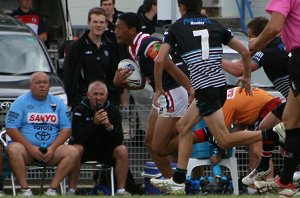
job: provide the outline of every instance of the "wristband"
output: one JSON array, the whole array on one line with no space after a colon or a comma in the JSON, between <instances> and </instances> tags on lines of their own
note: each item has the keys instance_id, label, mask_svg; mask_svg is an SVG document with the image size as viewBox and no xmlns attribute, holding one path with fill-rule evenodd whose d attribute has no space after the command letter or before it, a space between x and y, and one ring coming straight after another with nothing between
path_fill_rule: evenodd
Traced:
<instances>
[{"instance_id":1,"label":"wristband","mask_svg":"<svg viewBox=\"0 0 300 198\"><path fill-rule=\"evenodd\" d=\"M111 131L114 130L114 126L112 124L111 126L106 128L107 131Z\"/></svg>"}]
</instances>

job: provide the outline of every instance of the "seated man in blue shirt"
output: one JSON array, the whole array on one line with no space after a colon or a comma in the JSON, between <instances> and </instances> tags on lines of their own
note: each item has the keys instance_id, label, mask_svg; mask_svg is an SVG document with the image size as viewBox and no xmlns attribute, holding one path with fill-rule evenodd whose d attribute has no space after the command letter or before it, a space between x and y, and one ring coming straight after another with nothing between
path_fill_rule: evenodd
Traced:
<instances>
[{"instance_id":1,"label":"seated man in blue shirt","mask_svg":"<svg viewBox=\"0 0 300 198\"><path fill-rule=\"evenodd\" d=\"M30 79L30 89L31 91L20 96L15 100L7 113L6 120L6 128L7 134L11 137L12 141L7 148L7 152L9 159L10 168L18 180L21 187L21 196L33 196L32 192L29 188L26 179L26 175L25 166L32 164L36 161L42 162L51 166L57 166L55 174L50 184L49 189L43 194L50 196L57 196L56 189L60 183L70 172L79 160L79 152L72 146L64 144L71 134L71 125L69 113L65 104L59 99L48 93L50 87L48 75L42 72L35 72ZM41 143L47 146L46 152L42 152L40 149Z\"/></svg>"}]
</instances>

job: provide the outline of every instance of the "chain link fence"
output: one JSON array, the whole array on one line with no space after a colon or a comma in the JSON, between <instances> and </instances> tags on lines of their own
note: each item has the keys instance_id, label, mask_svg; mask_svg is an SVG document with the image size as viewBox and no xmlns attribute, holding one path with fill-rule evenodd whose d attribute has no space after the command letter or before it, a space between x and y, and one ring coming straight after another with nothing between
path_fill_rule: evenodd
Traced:
<instances>
[{"instance_id":1,"label":"chain link fence","mask_svg":"<svg viewBox=\"0 0 300 198\"><path fill-rule=\"evenodd\" d=\"M126 110L121 111L123 118L124 144L128 147L129 155L130 168L133 175L135 179L139 182L143 181L144 178L140 175L144 170L144 166L147 161L152 161L151 157L148 152L144 144L144 140L145 136L147 119L151 106L147 105L136 106L132 105ZM239 177L245 176L248 172L248 153L247 146L236 147L236 156L238 159L238 167ZM0 126L3 130L5 125L4 123L7 110L12 101L8 100L0 101ZM279 147L276 147L273 157L275 168L275 173L282 168L282 158L279 151ZM41 177L41 171L29 171L26 178L33 180L40 179ZM80 181L89 180L92 178L93 172L82 172L80 175ZM46 171L46 179L49 179L53 177L53 171Z\"/></svg>"}]
</instances>

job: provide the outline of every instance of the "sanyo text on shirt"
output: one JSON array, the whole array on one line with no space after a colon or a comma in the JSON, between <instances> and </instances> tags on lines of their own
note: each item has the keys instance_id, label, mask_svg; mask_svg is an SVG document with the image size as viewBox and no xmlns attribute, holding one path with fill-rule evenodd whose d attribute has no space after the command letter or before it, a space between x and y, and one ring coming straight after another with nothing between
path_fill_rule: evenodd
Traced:
<instances>
[{"instance_id":1,"label":"sanyo text on shirt","mask_svg":"<svg viewBox=\"0 0 300 198\"><path fill-rule=\"evenodd\" d=\"M27 118L28 123L43 123L54 124L58 124L58 118L57 114L53 113L28 113L28 118Z\"/></svg>"}]
</instances>

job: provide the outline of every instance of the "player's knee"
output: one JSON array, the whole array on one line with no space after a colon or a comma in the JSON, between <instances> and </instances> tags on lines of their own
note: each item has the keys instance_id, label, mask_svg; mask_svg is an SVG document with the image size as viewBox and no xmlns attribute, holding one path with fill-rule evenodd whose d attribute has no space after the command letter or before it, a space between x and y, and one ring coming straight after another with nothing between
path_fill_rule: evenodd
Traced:
<instances>
[{"instance_id":1,"label":"player's knee","mask_svg":"<svg viewBox=\"0 0 300 198\"><path fill-rule=\"evenodd\" d=\"M184 134L188 131L187 124L183 123L183 121L179 120L176 124L176 130L178 131L179 135Z\"/></svg>"},{"instance_id":2,"label":"player's knee","mask_svg":"<svg viewBox=\"0 0 300 198\"><path fill-rule=\"evenodd\" d=\"M124 158L122 159L128 158L128 151L126 146L124 145L121 145L117 146L114 150L114 154L116 157L117 158Z\"/></svg>"},{"instance_id":3,"label":"player's knee","mask_svg":"<svg viewBox=\"0 0 300 198\"><path fill-rule=\"evenodd\" d=\"M168 155L167 150L167 149L155 146L153 146L152 149L153 153L159 156L164 156Z\"/></svg>"}]
</instances>

